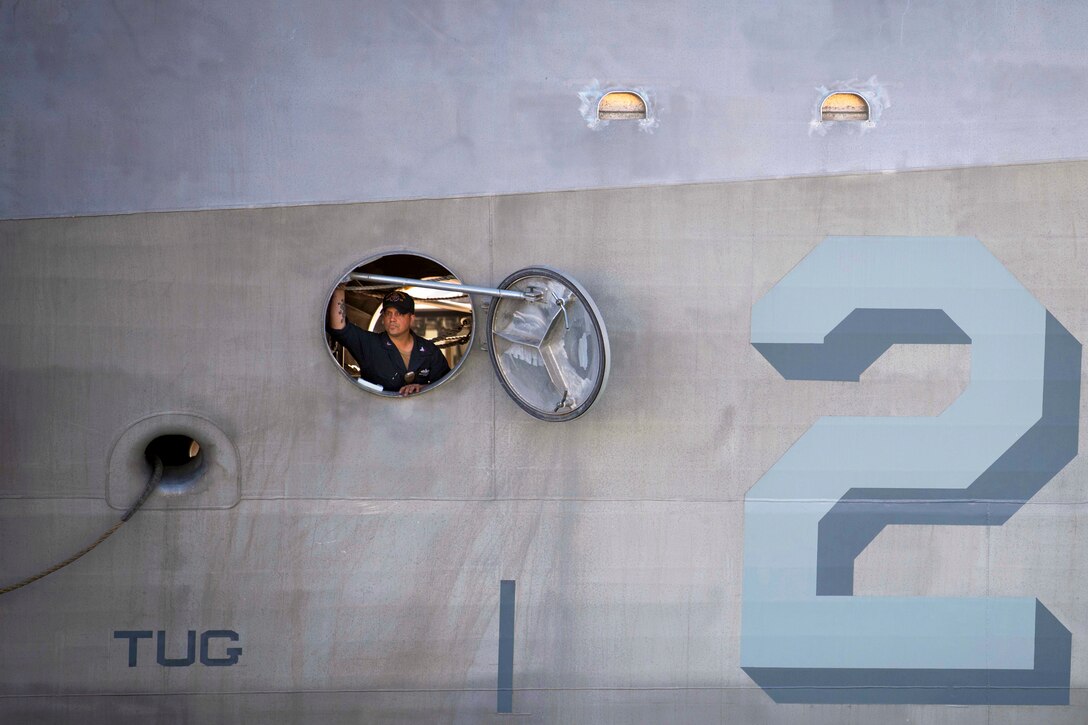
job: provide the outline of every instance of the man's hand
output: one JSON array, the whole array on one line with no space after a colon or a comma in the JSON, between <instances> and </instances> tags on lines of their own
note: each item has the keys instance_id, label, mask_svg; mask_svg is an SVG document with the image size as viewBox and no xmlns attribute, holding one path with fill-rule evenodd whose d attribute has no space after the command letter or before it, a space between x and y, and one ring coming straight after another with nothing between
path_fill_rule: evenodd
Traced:
<instances>
[{"instance_id":1,"label":"man's hand","mask_svg":"<svg viewBox=\"0 0 1088 725\"><path fill-rule=\"evenodd\" d=\"M424 386L420 384L410 384L406 385L399 389L398 393L402 396L406 396L414 394L420 392Z\"/></svg>"}]
</instances>

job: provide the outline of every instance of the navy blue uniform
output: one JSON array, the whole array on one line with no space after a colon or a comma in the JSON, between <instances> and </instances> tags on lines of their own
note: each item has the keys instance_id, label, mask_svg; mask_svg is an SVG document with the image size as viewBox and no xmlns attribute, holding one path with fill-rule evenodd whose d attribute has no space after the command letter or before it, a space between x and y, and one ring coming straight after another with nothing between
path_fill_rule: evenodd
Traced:
<instances>
[{"instance_id":1,"label":"navy blue uniform","mask_svg":"<svg viewBox=\"0 0 1088 725\"><path fill-rule=\"evenodd\" d=\"M405 375L410 371L415 373L415 378L410 382L425 385L438 381L451 370L445 358L433 343L413 334L413 347L407 369L404 364L400 352L386 332L374 333L363 330L349 322L343 330L329 329L330 335L350 352L360 366L362 378L383 387L385 391L395 392L405 385Z\"/></svg>"}]
</instances>

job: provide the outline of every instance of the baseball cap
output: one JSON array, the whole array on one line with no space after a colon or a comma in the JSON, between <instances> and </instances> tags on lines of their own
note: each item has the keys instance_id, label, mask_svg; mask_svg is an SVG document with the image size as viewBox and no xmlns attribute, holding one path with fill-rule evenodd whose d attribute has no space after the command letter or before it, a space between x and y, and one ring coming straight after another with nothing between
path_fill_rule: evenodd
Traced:
<instances>
[{"instance_id":1,"label":"baseball cap","mask_svg":"<svg viewBox=\"0 0 1088 725\"><path fill-rule=\"evenodd\" d=\"M414 299L409 295L397 289L386 294L383 300L383 307L391 307L398 310L403 314L414 314Z\"/></svg>"}]
</instances>

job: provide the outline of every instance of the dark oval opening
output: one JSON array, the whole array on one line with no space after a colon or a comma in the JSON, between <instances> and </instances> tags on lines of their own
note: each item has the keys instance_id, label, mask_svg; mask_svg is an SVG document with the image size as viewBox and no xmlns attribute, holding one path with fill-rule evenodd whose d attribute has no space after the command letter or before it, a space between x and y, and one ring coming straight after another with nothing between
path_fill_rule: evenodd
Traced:
<instances>
[{"instance_id":1,"label":"dark oval opening","mask_svg":"<svg viewBox=\"0 0 1088 725\"><path fill-rule=\"evenodd\" d=\"M169 434L159 436L152 440L145 449L144 454L150 470L154 470L154 462L157 457L163 463L163 474L158 488L168 493L182 493L199 480L206 469L206 465L203 448L200 443L190 436L183 434Z\"/></svg>"}]
</instances>

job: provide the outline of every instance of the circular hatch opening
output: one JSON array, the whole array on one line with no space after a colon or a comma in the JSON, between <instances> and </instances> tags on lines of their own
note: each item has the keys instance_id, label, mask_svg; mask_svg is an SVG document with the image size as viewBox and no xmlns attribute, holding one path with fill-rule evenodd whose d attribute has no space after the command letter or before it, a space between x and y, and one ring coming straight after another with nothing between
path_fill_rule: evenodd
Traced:
<instances>
[{"instance_id":1,"label":"circular hatch opening","mask_svg":"<svg viewBox=\"0 0 1088 725\"><path fill-rule=\"evenodd\" d=\"M443 263L422 254L405 253L386 254L363 261L342 277L330 295L324 317L326 340L330 353L340 369L356 386L376 395L399 398L403 385L422 384L421 393L434 389L456 375L471 349L475 328L472 301L468 293L422 287L416 284L368 281L353 278L357 273L459 285L462 280ZM413 299L411 332L437 349L449 371L436 379L430 345L425 345L418 359L414 350L408 362L398 361L385 330L383 299L392 291L401 291ZM346 325L354 329L346 334L331 328L338 312L336 305L339 290L343 290L343 314ZM368 354L377 357L380 364L373 364L365 359Z\"/></svg>"}]
</instances>

